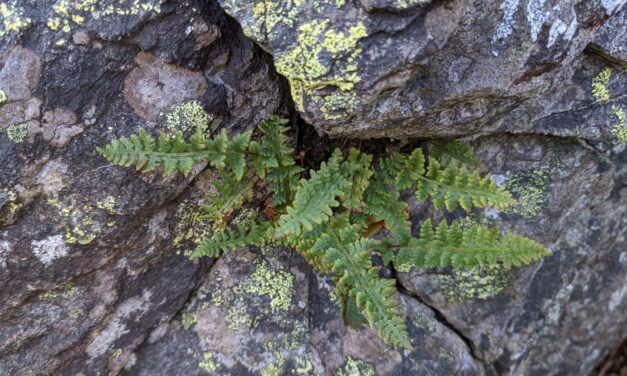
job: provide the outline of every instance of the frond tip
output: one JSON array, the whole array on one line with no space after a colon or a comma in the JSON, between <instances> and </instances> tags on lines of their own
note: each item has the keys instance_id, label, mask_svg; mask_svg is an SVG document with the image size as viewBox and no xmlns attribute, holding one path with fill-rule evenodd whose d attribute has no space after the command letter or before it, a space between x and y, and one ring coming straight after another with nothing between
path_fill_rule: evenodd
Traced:
<instances>
[{"instance_id":1,"label":"frond tip","mask_svg":"<svg viewBox=\"0 0 627 376\"><path fill-rule=\"evenodd\" d=\"M456 221L450 226L443 220L433 231L431 220L427 220L422 223L419 239L413 238L406 244L400 247L396 260L397 268L402 271L406 271L411 267L441 267L452 266L456 268L468 268L478 265L494 265L501 264L505 269L509 269L513 266L519 266L539 260L543 257L549 255L550 251L540 244L523 236L512 234L507 234L500 236L498 230L479 225L475 225L463 230Z\"/></svg>"}]
</instances>

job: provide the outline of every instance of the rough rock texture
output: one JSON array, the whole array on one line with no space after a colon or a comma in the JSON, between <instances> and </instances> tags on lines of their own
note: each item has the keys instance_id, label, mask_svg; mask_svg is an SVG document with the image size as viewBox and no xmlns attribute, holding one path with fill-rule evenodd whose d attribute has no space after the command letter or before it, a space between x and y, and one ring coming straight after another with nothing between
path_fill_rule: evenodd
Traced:
<instances>
[{"instance_id":1,"label":"rough rock texture","mask_svg":"<svg viewBox=\"0 0 627 376\"><path fill-rule=\"evenodd\" d=\"M273 54L278 71L289 79L296 107L307 122L335 136L369 137L382 135L396 138L458 136L489 133L494 131L523 132L542 123L551 114L579 108L579 101L589 102L575 76L575 87L567 91L563 86L571 83L573 64L581 58L582 51L592 43L619 65L625 66L624 1L538 0L468 1L408 0L327 0L311 1L221 0L221 5L242 24L244 32ZM606 125L590 124L588 129L581 129L571 124L561 128L558 134L597 140L609 140L612 134Z\"/></svg>"},{"instance_id":2,"label":"rough rock texture","mask_svg":"<svg viewBox=\"0 0 627 376\"><path fill-rule=\"evenodd\" d=\"M535 375L590 374L600 360L627 337L627 152L619 131L625 129L626 89L625 1L524 0L476 1L353 0L221 1L223 7L242 24L229 17L215 1L96 0L0 0L0 311L0 375L484 375ZM199 220L198 208L213 177L200 164L188 178L138 173L110 165L95 153L95 147L143 127L162 132L164 114L193 99L214 116L213 126L236 131L252 127L269 114L296 115L333 136L445 137L458 136L471 139L487 169L516 195L518 206L505 213L488 210L471 213L468 220L496 224L540 241L554 252L544 262L506 273L498 269L461 271L427 270L398 275L401 305L416 349L412 352L387 349L372 331L347 328L341 320L330 282L312 272L298 254L283 248L245 249L220 259L191 262L181 254L211 227ZM412 217L445 216L428 205L411 202ZM608 82L594 78L609 68Z\"/></svg>"}]
</instances>

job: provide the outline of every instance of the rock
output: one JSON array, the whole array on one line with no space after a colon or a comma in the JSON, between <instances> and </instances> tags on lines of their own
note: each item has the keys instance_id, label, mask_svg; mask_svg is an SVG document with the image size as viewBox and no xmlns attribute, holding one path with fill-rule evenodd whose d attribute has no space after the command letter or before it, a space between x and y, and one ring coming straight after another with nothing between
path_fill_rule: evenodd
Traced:
<instances>
[{"instance_id":1,"label":"rock","mask_svg":"<svg viewBox=\"0 0 627 376\"><path fill-rule=\"evenodd\" d=\"M234 131L249 128L272 113L281 113L285 103L282 79L270 69L271 59L238 31L237 25L214 3L201 1L182 4L110 0L54 3L22 1L0 2L0 105L0 300L0 375L116 374L117 353L131 354L154 328L174 318L211 265L209 261L191 262L179 252L190 246L190 228L196 227L188 212L202 195L196 187L203 177L163 177L160 173L145 175L109 165L94 150L116 137L129 134L141 127L157 131L157 119L176 105L195 100L216 118L214 123Z\"/></svg>"},{"instance_id":2,"label":"rock","mask_svg":"<svg viewBox=\"0 0 627 376\"><path fill-rule=\"evenodd\" d=\"M504 0L499 2L404 0L380 1L257 1L220 0L226 11L240 22L245 33L274 55L277 71L288 78L297 110L306 122L335 137L444 137L486 134L496 131L519 131L523 120L525 126L532 126L551 115L593 104L593 99L582 94L591 83L572 69L587 46L597 46L616 63L624 66L624 1L587 1ZM554 134L608 141L612 138L610 127L595 124L594 132L564 127ZM570 95L568 102L555 105L563 95Z\"/></svg>"},{"instance_id":3,"label":"rock","mask_svg":"<svg viewBox=\"0 0 627 376\"><path fill-rule=\"evenodd\" d=\"M591 374L599 362L627 337L627 243L627 164L625 112L625 1L504 0L497 2L458 0L328 0L316 1L112 0L58 1L0 0L0 302L0 374L15 375L478 375ZM302 120L333 137L462 138L472 142L488 172L515 195L519 205L505 213L492 209L470 212L466 220L494 224L543 242L554 253L540 263L506 272L498 268L463 270L425 270L396 274L400 303L414 346L411 352L387 347L370 328L350 328L341 319L331 280L315 273L297 253L280 247L242 249L215 260L190 261L184 253L211 230L200 214L215 175L199 163L189 176L164 176L160 171L144 174L110 165L94 149L144 127L152 133L180 130L176 121L163 127L165 116L198 118L200 107L212 115L212 132L224 127L231 133L252 128L271 113ZM412 200L411 213L415 223L427 215L440 219L462 216L461 212L446 214ZM307 130L297 140L302 149L324 152L326 147Z\"/></svg>"}]
</instances>

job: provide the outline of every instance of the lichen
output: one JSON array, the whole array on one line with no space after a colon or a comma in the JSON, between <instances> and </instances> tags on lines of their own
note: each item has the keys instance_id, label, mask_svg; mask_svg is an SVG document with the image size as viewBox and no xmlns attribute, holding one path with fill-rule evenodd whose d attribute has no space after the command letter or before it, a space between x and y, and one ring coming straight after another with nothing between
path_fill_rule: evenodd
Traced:
<instances>
[{"instance_id":1,"label":"lichen","mask_svg":"<svg viewBox=\"0 0 627 376\"><path fill-rule=\"evenodd\" d=\"M291 273L282 271L272 270L265 263L261 263L253 274L240 285L242 292L260 297L267 296L270 300L269 304L271 313L276 313L288 311L291 303L293 284L293 277Z\"/></svg>"},{"instance_id":2,"label":"lichen","mask_svg":"<svg viewBox=\"0 0 627 376\"><path fill-rule=\"evenodd\" d=\"M234 0L221 1L226 10L237 18L241 23L245 34L263 44L280 44L282 48L274 50L277 71L289 79L293 99L298 110L304 112L306 99L318 104L326 120L337 120L354 111L360 100L352 90L360 80L358 72L357 60L362 51L357 45L359 40L367 36L365 23L358 21L334 22L325 15L344 11L346 0L321 0L314 2L308 10L315 14L307 14L303 8L308 4L303 0L271 1L257 1L251 6L245 6ZM292 29L296 36L291 46L284 48L282 37L284 28ZM423 0L396 0L397 6L405 7L424 2Z\"/></svg>"},{"instance_id":3,"label":"lichen","mask_svg":"<svg viewBox=\"0 0 627 376\"><path fill-rule=\"evenodd\" d=\"M602 103L607 102L610 98L608 87L609 82L611 77L611 68L606 68L594 77L593 76L592 85L592 95L597 101Z\"/></svg>"},{"instance_id":4,"label":"lichen","mask_svg":"<svg viewBox=\"0 0 627 376\"><path fill-rule=\"evenodd\" d=\"M53 13L47 20L46 25L52 31L59 33L60 37L55 44L62 46L65 45L65 40L64 35L68 35L76 28L81 26L91 20L97 20L102 18L111 16L116 17L136 17L150 13L160 13L161 9L160 1L120 0L112 1L109 5L105 6L98 0L57 0L52 6Z\"/></svg>"},{"instance_id":5,"label":"lichen","mask_svg":"<svg viewBox=\"0 0 627 376\"><path fill-rule=\"evenodd\" d=\"M123 353L123 350L120 348L116 348L113 352L112 356L115 358L119 358Z\"/></svg>"},{"instance_id":6,"label":"lichen","mask_svg":"<svg viewBox=\"0 0 627 376\"><path fill-rule=\"evenodd\" d=\"M0 89L0 105L1 105L8 101L8 97L4 90Z\"/></svg>"},{"instance_id":7,"label":"lichen","mask_svg":"<svg viewBox=\"0 0 627 376\"><path fill-rule=\"evenodd\" d=\"M20 143L24 141L28 133L27 124L24 123L20 124L14 124L7 127L5 131L9 140L15 143Z\"/></svg>"},{"instance_id":8,"label":"lichen","mask_svg":"<svg viewBox=\"0 0 627 376\"><path fill-rule=\"evenodd\" d=\"M204 238L210 234L212 227L209 221L209 217L203 210L203 206L186 206L183 210L178 219L174 232L174 237L171 244L177 249L177 253L187 254L191 252L191 249L182 249L183 245L191 241L194 245L199 243Z\"/></svg>"},{"instance_id":9,"label":"lichen","mask_svg":"<svg viewBox=\"0 0 627 376\"><path fill-rule=\"evenodd\" d=\"M476 299L485 300L496 295L506 287L509 279L507 271L500 266L476 266L470 269L456 269L452 271L450 275L439 276L439 282L443 289L446 298L450 301L457 301L469 299Z\"/></svg>"},{"instance_id":10,"label":"lichen","mask_svg":"<svg viewBox=\"0 0 627 376\"><path fill-rule=\"evenodd\" d=\"M614 105L611 109L613 115L617 118L617 122L613 124L612 128L612 132L617 139L622 143L627 144L627 117L624 110Z\"/></svg>"},{"instance_id":11,"label":"lichen","mask_svg":"<svg viewBox=\"0 0 627 376\"><path fill-rule=\"evenodd\" d=\"M315 90L321 90L329 87L349 93L360 80L356 60L362 51L357 46L358 41L367 36L365 25L361 21L345 30L336 30L329 19L314 19L299 25L296 46L290 50L282 53L276 57L276 66L278 71L289 79L291 85L292 95L298 110L304 111L304 101L306 95L315 95L314 100L325 96L315 94ZM327 108L327 113L347 112L353 109L356 99L339 101L337 96L330 99L338 106L332 109ZM338 107L343 103L350 108ZM337 118L338 115L327 115ZM328 107L334 106L330 103Z\"/></svg>"},{"instance_id":12,"label":"lichen","mask_svg":"<svg viewBox=\"0 0 627 376\"><path fill-rule=\"evenodd\" d=\"M295 374L304 376L313 374L313 365L311 361L308 357L304 356L297 356L294 360L295 365L294 368L294 372Z\"/></svg>"},{"instance_id":13,"label":"lichen","mask_svg":"<svg viewBox=\"0 0 627 376\"><path fill-rule=\"evenodd\" d=\"M13 5L3 1L4 2L0 2L0 40L3 40L17 34L29 26L32 22L30 18L24 16L23 11ZM0 103L2 103L1 99Z\"/></svg>"},{"instance_id":14,"label":"lichen","mask_svg":"<svg viewBox=\"0 0 627 376\"><path fill-rule=\"evenodd\" d=\"M191 326L197 322L197 317L195 313L183 313L182 316L181 321L183 329L188 330Z\"/></svg>"},{"instance_id":15,"label":"lichen","mask_svg":"<svg viewBox=\"0 0 627 376\"><path fill-rule=\"evenodd\" d=\"M179 131L184 134L188 134L189 131L199 129L204 133L205 133L213 119L213 117L205 111L198 101L191 101L177 105L165 116L165 127L171 132Z\"/></svg>"},{"instance_id":16,"label":"lichen","mask_svg":"<svg viewBox=\"0 0 627 376\"><path fill-rule=\"evenodd\" d=\"M538 168L528 171L520 171L511 175L505 184L506 188L513 194L517 201L516 205L506 211L507 213L520 215L525 218L531 218L537 216L545 205L550 186L552 173L554 169L550 167Z\"/></svg>"},{"instance_id":17,"label":"lichen","mask_svg":"<svg viewBox=\"0 0 627 376\"><path fill-rule=\"evenodd\" d=\"M14 214L23 206L18 200L17 194L13 191L7 188L0 190L0 207L7 206L10 214Z\"/></svg>"},{"instance_id":18,"label":"lichen","mask_svg":"<svg viewBox=\"0 0 627 376\"><path fill-rule=\"evenodd\" d=\"M436 322L432 319L426 316L421 314L417 314L414 319L413 322L415 327L425 330L429 333L431 333L435 331L436 327Z\"/></svg>"},{"instance_id":19,"label":"lichen","mask_svg":"<svg viewBox=\"0 0 627 376\"><path fill-rule=\"evenodd\" d=\"M98 233L101 232L103 226L98 222L94 220L93 213L95 208L103 210L110 214L114 213L115 199L110 196L103 201L98 201L95 206L88 204L78 205L71 203L63 203L55 198L48 198L47 203L57 209L59 215L65 219L64 223L65 233L64 235L65 243L69 244L88 245L96 239ZM110 227L115 223L109 221L106 225Z\"/></svg>"},{"instance_id":20,"label":"lichen","mask_svg":"<svg viewBox=\"0 0 627 376\"><path fill-rule=\"evenodd\" d=\"M347 359L346 364L335 373L335 376L376 376L376 374L373 366L360 360L356 360L349 356Z\"/></svg>"},{"instance_id":21,"label":"lichen","mask_svg":"<svg viewBox=\"0 0 627 376\"><path fill-rule=\"evenodd\" d=\"M213 355L209 352L205 352L203 355L202 361L198 363L198 367L208 372L216 372L220 367L219 363L218 363L213 359Z\"/></svg>"}]
</instances>

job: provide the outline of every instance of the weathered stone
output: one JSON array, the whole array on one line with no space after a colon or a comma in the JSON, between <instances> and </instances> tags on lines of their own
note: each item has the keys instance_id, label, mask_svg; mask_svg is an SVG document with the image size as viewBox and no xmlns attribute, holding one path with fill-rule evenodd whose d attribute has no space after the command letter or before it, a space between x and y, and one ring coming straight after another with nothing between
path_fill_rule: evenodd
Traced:
<instances>
[{"instance_id":1,"label":"weathered stone","mask_svg":"<svg viewBox=\"0 0 627 376\"><path fill-rule=\"evenodd\" d=\"M565 93L565 84L581 92L591 83L572 76L572 66L587 46L594 42L616 61L624 66L624 1L584 1L506 0L499 2L471 1L335 1L242 1L220 0L227 12L239 20L245 33L273 54L278 72L288 77L296 107L303 119L332 136L371 137L446 137L488 133L498 130L510 131L512 110L523 112L531 123L564 110L554 108L555 97ZM611 141L611 130L606 126L593 134L576 135L595 140ZM574 111L582 105L587 106L593 102L581 95L578 101L572 100L561 106ZM570 128L569 133L574 135L577 131Z\"/></svg>"},{"instance_id":2,"label":"weathered stone","mask_svg":"<svg viewBox=\"0 0 627 376\"><path fill-rule=\"evenodd\" d=\"M603 356L627 337L627 253L627 153L621 131L625 131L625 2L572 0L432 1L414 0L220 1L232 20L214 0L94 0L72 1L0 0L0 302L0 374L14 375L485 375L536 375L590 374ZM109 165L94 149L142 127L154 133L173 131L160 125L165 113L178 108L177 116L196 116L177 105L193 100L213 116L212 128L235 132L252 127L272 113L303 120L332 136L419 138L461 137L471 141L494 178L513 192L519 204L505 213L490 209L470 213L466 221L496 224L544 243L554 253L540 263L508 272L495 268L415 271L396 275L402 311L415 349L403 352L386 346L371 329L347 327L341 318L331 281L313 272L297 253L285 248L241 249L217 260L190 261L184 253L211 230L199 214L214 176L200 163L188 177L145 174ZM463 213L447 214L411 199L411 214L416 223L426 215L445 220ZM320 146L304 138L304 151Z\"/></svg>"}]
</instances>

